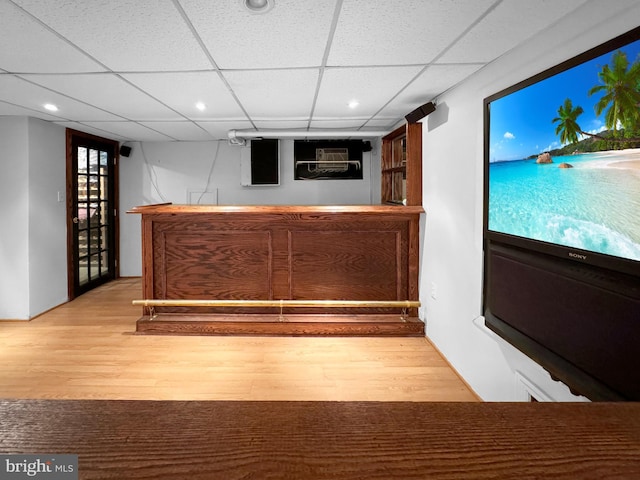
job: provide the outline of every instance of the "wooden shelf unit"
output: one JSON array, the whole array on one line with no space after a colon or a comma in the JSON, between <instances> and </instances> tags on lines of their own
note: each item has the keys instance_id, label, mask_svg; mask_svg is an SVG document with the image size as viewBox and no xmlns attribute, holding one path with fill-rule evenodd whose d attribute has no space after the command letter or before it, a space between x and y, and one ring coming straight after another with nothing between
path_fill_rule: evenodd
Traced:
<instances>
[{"instance_id":1,"label":"wooden shelf unit","mask_svg":"<svg viewBox=\"0 0 640 480\"><path fill-rule=\"evenodd\" d=\"M408 123L385 136L382 140L382 186L381 191L383 204L405 204L409 206L422 206L422 123Z\"/></svg>"}]
</instances>

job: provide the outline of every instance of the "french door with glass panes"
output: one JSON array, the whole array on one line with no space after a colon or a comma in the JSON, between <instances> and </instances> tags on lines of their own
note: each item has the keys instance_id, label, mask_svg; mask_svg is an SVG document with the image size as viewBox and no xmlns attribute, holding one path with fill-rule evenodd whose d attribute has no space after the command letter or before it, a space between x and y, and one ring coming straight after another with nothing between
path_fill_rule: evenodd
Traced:
<instances>
[{"instance_id":1,"label":"french door with glass panes","mask_svg":"<svg viewBox=\"0 0 640 480\"><path fill-rule=\"evenodd\" d=\"M116 277L116 243L117 224L116 179L117 142L74 131L69 129L67 133L68 204L69 295L71 299Z\"/></svg>"}]
</instances>

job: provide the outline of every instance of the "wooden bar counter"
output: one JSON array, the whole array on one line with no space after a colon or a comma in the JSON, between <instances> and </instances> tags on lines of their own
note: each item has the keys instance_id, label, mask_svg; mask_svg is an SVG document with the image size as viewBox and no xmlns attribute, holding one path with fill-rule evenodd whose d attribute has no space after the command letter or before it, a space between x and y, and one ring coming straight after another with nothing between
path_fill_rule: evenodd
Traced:
<instances>
[{"instance_id":1,"label":"wooden bar counter","mask_svg":"<svg viewBox=\"0 0 640 480\"><path fill-rule=\"evenodd\" d=\"M200 206L163 204L137 207L129 211L142 215L143 299L200 300L349 300L389 301L418 300L419 238L420 207L374 205L358 206ZM424 331L423 323L417 320L417 309L413 308L405 315L411 321L397 322L401 310L386 308L362 308L356 316L352 310L328 309L321 306L292 311L278 311L271 307L255 308L243 307L225 308L207 307L161 306L153 310L145 306L137 331L146 333L289 334L358 334L421 335ZM391 328L387 320L391 314L399 329ZM275 317L287 320L289 325L275 325Z\"/></svg>"},{"instance_id":2,"label":"wooden bar counter","mask_svg":"<svg viewBox=\"0 0 640 480\"><path fill-rule=\"evenodd\" d=\"M42 400L0 401L0 454L77 454L80 479L187 479L192 480L285 479L404 480L411 479L454 480L515 479L628 480L640 478L640 403L608 403L549 404L543 403L264 402L78 401Z\"/></svg>"}]
</instances>

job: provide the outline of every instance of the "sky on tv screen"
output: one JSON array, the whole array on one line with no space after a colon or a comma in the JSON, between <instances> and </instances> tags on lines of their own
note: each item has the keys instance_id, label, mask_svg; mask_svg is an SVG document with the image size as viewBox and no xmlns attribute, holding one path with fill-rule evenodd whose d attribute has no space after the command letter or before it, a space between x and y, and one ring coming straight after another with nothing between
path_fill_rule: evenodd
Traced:
<instances>
[{"instance_id":1,"label":"sky on tv screen","mask_svg":"<svg viewBox=\"0 0 640 480\"><path fill-rule=\"evenodd\" d=\"M581 105L584 112L578 119L581 127L585 132L595 133L605 130L603 115L596 116L594 106L603 94L587 95L590 89L599 84L598 74L604 65L609 64L613 53L610 52L566 71L529 86L492 102L490 108L490 145L489 158L491 162L522 159L539 153L556 149L562 146L558 137L555 133L556 125L552 121L558 114L558 109L567 97L571 99L574 106ZM640 61L640 40L621 48L627 55L629 62Z\"/></svg>"}]
</instances>

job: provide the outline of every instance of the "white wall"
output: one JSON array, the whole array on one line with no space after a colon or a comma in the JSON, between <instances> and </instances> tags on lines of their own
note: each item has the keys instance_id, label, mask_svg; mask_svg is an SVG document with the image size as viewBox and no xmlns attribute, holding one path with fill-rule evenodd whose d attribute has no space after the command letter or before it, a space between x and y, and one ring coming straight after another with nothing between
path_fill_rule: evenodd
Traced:
<instances>
[{"instance_id":1,"label":"white wall","mask_svg":"<svg viewBox=\"0 0 640 480\"><path fill-rule=\"evenodd\" d=\"M22 117L1 117L0 122L0 167L2 172L0 183L0 319L29 319L67 300L65 202L58 202L57 192L65 193L65 137L64 128L44 121Z\"/></svg>"},{"instance_id":2,"label":"white wall","mask_svg":"<svg viewBox=\"0 0 640 480\"><path fill-rule=\"evenodd\" d=\"M640 4L636 1L626 0L617 2L589 2L567 21L581 25L584 35L566 39L562 24L553 25L534 40L504 56L437 100L438 110L426 119L423 129L423 182L426 216L422 254L420 287L421 299L426 309L427 335L471 386L485 401L509 401L526 400L528 393L534 393L540 400L582 400L572 395L564 385L553 381L544 370L484 327L481 308L482 299L483 171L483 102L484 98L637 26L637 20L640 16Z\"/></svg>"},{"instance_id":3,"label":"white wall","mask_svg":"<svg viewBox=\"0 0 640 480\"><path fill-rule=\"evenodd\" d=\"M29 316L32 317L68 300L67 274L66 211L65 195L66 189L66 159L65 128L37 119L29 118L29 289L30 293L29 306Z\"/></svg>"},{"instance_id":4,"label":"white wall","mask_svg":"<svg viewBox=\"0 0 640 480\"><path fill-rule=\"evenodd\" d=\"M207 191L200 203L210 203L212 194L219 205L278 205L371 204L380 202L380 153L379 142L372 142L373 152L363 153L364 163L363 180L336 180L294 181L293 140L284 138L280 143L280 186L248 187L241 186L240 163L243 147L229 145L227 141L211 142L133 143L130 157L122 157L120 163L121 256L120 272L122 276L141 276L141 241L140 216L125 213L131 208L140 205L167 202L182 204L189 203L189 191L196 204L201 192Z\"/></svg>"},{"instance_id":5,"label":"white wall","mask_svg":"<svg viewBox=\"0 0 640 480\"><path fill-rule=\"evenodd\" d=\"M0 282L0 319L27 319L29 314L29 292L28 283L29 279L28 258L28 210L29 206L28 169L28 123L26 117L0 117Z\"/></svg>"}]
</instances>

